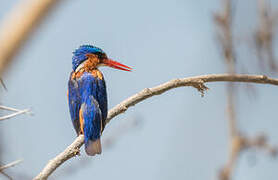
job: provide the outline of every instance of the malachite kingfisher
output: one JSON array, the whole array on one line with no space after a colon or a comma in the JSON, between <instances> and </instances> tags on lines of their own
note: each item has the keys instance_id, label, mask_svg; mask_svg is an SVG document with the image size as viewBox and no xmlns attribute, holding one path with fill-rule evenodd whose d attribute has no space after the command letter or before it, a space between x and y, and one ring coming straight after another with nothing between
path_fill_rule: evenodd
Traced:
<instances>
[{"instance_id":1,"label":"malachite kingfisher","mask_svg":"<svg viewBox=\"0 0 278 180\"><path fill-rule=\"evenodd\" d=\"M68 84L68 100L71 119L77 135L84 134L85 150L88 155L92 156L96 154L100 154L102 150L101 146L101 142L100 138L105 126L105 121L107 117L107 99L106 84L102 73L98 68L102 66L106 66L126 71L131 71L131 68L118 62L112 60L108 58L105 52L101 49L97 47L90 45L82 45L77 49L73 52L72 63L72 72L71 72Z\"/></svg>"}]
</instances>

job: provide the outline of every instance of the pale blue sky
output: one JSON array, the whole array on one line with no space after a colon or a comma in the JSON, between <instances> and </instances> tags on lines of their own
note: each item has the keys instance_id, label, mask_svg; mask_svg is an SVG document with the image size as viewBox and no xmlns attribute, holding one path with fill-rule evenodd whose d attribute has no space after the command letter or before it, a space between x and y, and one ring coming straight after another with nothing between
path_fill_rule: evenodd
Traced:
<instances>
[{"instance_id":1,"label":"pale blue sky","mask_svg":"<svg viewBox=\"0 0 278 180\"><path fill-rule=\"evenodd\" d=\"M71 61L72 51L80 45L90 43L103 49L110 57L134 68L134 72L130 73L104 68L102 69L107 83L110 108L137 92L146 87L151 87L172 79L202 74L226 72L215 40L214 27L211 14L220 8L220 0L200 1L187 1L179 0L171 1L151 0L134 1L122 0L117 1L99 0L68 0L60 3L37 30L18 55L14 64L4 78L8 91L1 90L2 96L2 104L22 109L31 107L35 115L30 117L25 115L1 123L2 137L0 141L4 141L3 164L21 158L25 161L7 172L26 174L26 180L35 176L49 160L59 153L74 140L75 136L68 110L66 94L68 77L71 70ZM125 179L142 180L165 179L215 180L219 169L227 159L227 124L225 113L225 83L208 83L210 89L203 98L194 88L180 88L142 102L111 121L104 133L104 138L110 136L127 121L136 118L142 121L140 126L117 138L112 148L104 149L102 155L93 158L85 155L82 147L82 156L70 160L53 174L50 179L65 179L69 180L82 179ZM278 144L276 107L278 102L277 87L256 84L257 99L248 98L243 85L239 93L240 103L238 113L240 128L251 136L263 131L268 133L270 142ZM249 151L241 156L234 175L234 180L247 180L278 179L278 162L261 152ZM242 2L237 2L236 31L242 33L238 38L242 40L246 35L251 38L250 28L254 27L255 1L249 0ZM244 46L240 50L239 60L247 67L255 62L253 53ZM2 1L0 8L0 19L17 1ZM67 166L75 166L71 174L65 173ZM249 158L256 158L256 164L251 166ZM251 73L259 73L251 69ZM82 163L77 162L82 158Z\"/></svg>"}]
</instances>

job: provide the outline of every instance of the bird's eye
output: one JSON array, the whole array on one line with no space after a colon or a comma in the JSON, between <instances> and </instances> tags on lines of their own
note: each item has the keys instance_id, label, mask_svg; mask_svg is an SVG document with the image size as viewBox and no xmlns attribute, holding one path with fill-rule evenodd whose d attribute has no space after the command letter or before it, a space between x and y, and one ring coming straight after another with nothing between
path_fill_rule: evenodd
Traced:
<instances>
[{"instance_id":1,"label":"bird's eye","mask_svg":"<svg viewBox=\"0 0 278 180\"><path fill-rule=\"evenodd\" d=\"M98 58L102 60L102 59L106 59L107 58L106 55L107 54L101 53L96 54L98 55Z\"/></svg>"}]
</instances>

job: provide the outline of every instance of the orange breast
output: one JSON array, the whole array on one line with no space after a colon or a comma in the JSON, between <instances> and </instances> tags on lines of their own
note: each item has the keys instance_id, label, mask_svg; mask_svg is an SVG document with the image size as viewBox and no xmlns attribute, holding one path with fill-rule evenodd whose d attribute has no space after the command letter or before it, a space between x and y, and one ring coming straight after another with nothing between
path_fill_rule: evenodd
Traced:
<instances>
[{"instance_id":1,"label":"orange breast","mask_svg":"<svg viewBox=\"0 0 278 180\"><path fill-rule=\"evenodd\" d=\"M84 71L84 69L81 69L77 72L73 72L71 78L72 80L78 78L79 78L83 75Z\"/></svg>"},{"instance_id":2,"label":"orange breast","mask_svg":"<svg viewBox=\"0 0 278 180\"><path fill-rule=\"evenodd\" d=\"M94 77L99 79L102 80L103 80L103 76L101 72L97 69L95 69L91 71L91 73Z\"/></svg>"}]
</instances>

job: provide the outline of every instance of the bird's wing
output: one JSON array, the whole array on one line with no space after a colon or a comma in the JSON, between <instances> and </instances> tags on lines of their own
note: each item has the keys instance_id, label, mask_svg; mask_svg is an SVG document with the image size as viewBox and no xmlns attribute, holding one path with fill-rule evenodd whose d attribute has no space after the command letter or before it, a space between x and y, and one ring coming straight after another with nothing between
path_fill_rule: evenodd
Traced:
<instances>
[{"instance_id":1,"label":"bird's wing","mask_svg":"<svg viewBox=\"0 0 278 180\"><path fill-rule=\"evenodd\" d=\"M70 77L68 84L68 100L70 113L73 125L77 134L79 135L80 134L80 130L79 113L81 105L81 99L79 90L78 81Z\"/></svg>"},{"instance_id":2,"label":"bird's wing","mask_svg":"<svg viewBox=\"0 0 278 180\"><path fill-rule=\"evenodd\" d=\"M83 102L81 106L80 113L81 114L80 118L80 122L81 126L84 131L85 141L85 149L87 154L90 155L100 154L101 152L101 145L100 138L101 134L102 122L101 112L99 106L99 104L92 95L86 97L81 101Z\"/></svg>"},{"instance_id":3,"label":"bird's wing","mask_svg":"<svg viewBox=\"0 0 278 180\"><path fill-rule=\"evenodd\" d=\"M101 110L102 120L102 131L104 130L106 118L107 118L107 96L105 80L103 79L98 79L98 90L97 97L96 97L99 104L100 110Z\"/></svg>"},{"instance_id":4,"label":"bird's wing","mask_svg":"<svg viewBox=\"0 0 278 180\"><path fill-rule=\"evenodd\" d=\"M80 110L79 114L80 114L79 119L81 127L81 131L83 131L85 138L85 149L88 155L93 155L102 153L101 152L101 147L100 140L102 125L102 113L100 107L100 103L97 98L100 92L99 89L98 83L98 79L91 74L89 73L84 73L81 78L79 85L80 83L81 105L82 103Z\"/></svg>"},{"instance_id":5,"label":"bird's wing","mask_svg":"<svg viewBox=\"0 0 278 180\"><path fill-rule=\"evenodd\" d=\"M101 111L101 122L102 120L101 133L103 130L105 125L105 121L107 117L107 96L105 80L102 78L100 78L96 77L89 73L84 73L81 78L82 84L80 91L81 93L82 91L83 96L87 96L92 95L97 102L98 102L100 111Z\"/></svg>"}]
</instances>

